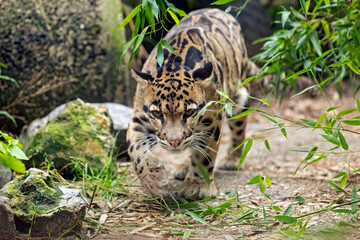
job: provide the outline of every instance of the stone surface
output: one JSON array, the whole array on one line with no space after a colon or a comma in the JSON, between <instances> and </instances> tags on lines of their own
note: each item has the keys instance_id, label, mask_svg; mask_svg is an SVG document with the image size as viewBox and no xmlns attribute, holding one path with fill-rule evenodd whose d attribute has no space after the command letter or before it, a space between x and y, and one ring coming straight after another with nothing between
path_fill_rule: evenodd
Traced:
<instances>
[{"instance_id":1,"label":"stone surface","mask_svg":"<svg viewBox=\"0 0 360 240\"><path fill-rule=\"evenodd\" d=\"M0 164L0 189L7 183L10 181L11 181L12 173L10 169L5 167L1 161Z\"/></svg>"},{"instance_id":2,"label":"stone surface","mask_svg":"<svg viewBox=\"0 0 360 240\"><path fill-rule=\"evenodd\" d=\"M126 142L126 133L131 117L132 112L132 108L126 106L121 104L114 103L110 103L106 102L107 103L89 103L93 106L97 107L101 106L105 106L108 110L108 111L113 123L113 130L119 133L116 146L118 147L120 151L127 149ZM65 108L66 104L62 104L51 111L48 115L41 119L33 121L27 126L22 129L20 136L20 140L25 150L28 148L38 131L43 127L50 121L57 117L61 111Z\"/></svg>"},{"instance_id":3,"label":"stone surface","mask_svg":"<svg viewBox=\"0 0 360 240\"><path fill-rule=\"evenodd\" d=\"M2 89L0 96L0 105L3 110L8 110L10 114L24 117L16 119L19 127L37 118L44 116L57 106L78 97L91 102L102 102L106 101L131 104L136 81L129 81L129 75L126 69L127 63L121 65L120 58L125 40L123 31L116 31L122 20L123 11L121 1L111 1L94 0L88 1L74 0L21 1L15 0L0 0L0 61L6 65L8 69L3 69L2 75L11 76L19 82L19 88L7 81L1 81ZM12 126L16 132L11 122L2 117L3 128L10 131Z\"/></svg>"},{"instance_id":4,"label":"stone surface","mask_svg":"<svg viewBox=\"0 0 360 240\"><path fill-rule=\"evenodd\" d=\"M17 230L24 233L29 233L30 228L30 236L35 237L48 237L57 238L72 232L77 232L81 229L82 223L85 213L86 203L82 197L79 190L60 187L52 180L48 174L35 168L31 168L21 177L17 178L5 185L0 192L0 196L4 196L10 199L10 206L13 212Z\"/></svg>"},{"instance_id":5,"label":"stone surface","mask_svg":"<svg viewBox=\"0 0 360 240\"><path fill-rule=\"evenodd\" d=\"M106 108L102 106L95 107L78 99L74 101L67 103L63 109L60 109L57 116L50 114L49 119L41 120L41 123L47 122L46 125L39 129L36 134L28 134L28 137L21 138L24 145L25 151L30 160L26 162L27 167L34 166L38 166L46 161L51 163L58 170L62 169L63 175L71 175L73 162L85 162L90 164L95 171L101 169L107 161L114 140L111 134L112 123ZM37 124L31 129L35 129L41 124Z\"/></svg>"},{"instance_id":6,"label":"stone surface","mask_svg":"<svg viewBox=\"0 0 360 240\"><path fill-rule=\"evenodd\" d=\"M16 235L16 229L15 225L14 216L11 209L9 200L7 197L1 196L0 197L0 240L14 240Z\"/></svg>"}]
</instances>

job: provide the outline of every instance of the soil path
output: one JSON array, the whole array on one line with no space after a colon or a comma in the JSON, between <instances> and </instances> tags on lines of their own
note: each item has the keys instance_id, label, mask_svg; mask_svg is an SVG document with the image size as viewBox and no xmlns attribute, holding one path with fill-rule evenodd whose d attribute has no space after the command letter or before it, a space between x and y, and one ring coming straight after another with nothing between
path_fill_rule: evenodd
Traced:
<instances>
[{"instance_id":1,"label":"soil path","mask_svg":"<svg viewBox=\"0 0 360 240\"><path fill-rule=\"evenodd\" d=\"M123 239L182 239L183 236L176 236L187 231L191 232L190 239L223 239L227 240L240 238L251 239L278 239L286 237L279 229L285 227L278 224L261 224L264 220L262 204L268 215L279 215L283 214L271 209L271 202L283 211L293 203L291 216L299 216L322 209L340 197L342 193L330 187L327 181L339 182L333 179L338 173L352 170L349 165L355 169L360 169L359 147L360 135L344 133L350 148L354 153L342 154L346 152L341 149L334 150L334 154L328 154L328 158L323 159L300 170L293 176L295 170L306 156L308 152L297 152L289 150L306 145L310 145L302 149L309 151L315 143L322 150L327 150L335 146L322 141L322 130L313 131L309 128L287 127L287 139L283 136L278 127L272 130L264 131L273 128L273 123L259 114L254 114L250 116L246 135L254 137L254 144L243 165L242 170L238 172L216 171L215 182L219 189L219 197L201 205L217 206L230 200L230 191L238 191L239 199L245 211L251 209L260 207L259 211L255 212L256 220L232 222L242 215L240 208L236 206L236 202L231 202L233 206L222 215L217 217L211 216L204 217L208 224L204 225L194 220L190 216L181 215L179 210L169 211L152 201L146 201L146 197L119 199L118 204L122 206L107 213L108 217L104 225L114 230L116 234L109 233L105 234L100 231L90 234L97 239ZM328 103L321 95L314 98L299 96L290 101L286 101L280 106L272 101L274 106L271 110L277 115L292 120L303 118L317 120L329 107ZM347 230L345 235L341 230L330 231L330 235L326 235L326 231L321 230L344 219L347 215L331 212L312 215L307 225L307 234L314 231L317 239L354 239L357 235L353 228ZM268 200L260 193L258 185L245 185L248 181L259 173L271 179L272 183L271 187L266 187L265 192L271 196L272 200ZM335 93L331 93L329 99L333 106L343 106L339 111L349 108L356 108L355 99L350 95L340 100ZM141 186L137 183L131 188L130 192L142 191ZM227 130L225 130L221 146L227 145ZM263 139L268 139L271 149L271 153L265 146ZM306 201L301 204L294 199L300 195ZM351 174L348 181L356 182L356 176ZM288 121L285 121L285 126L295 125ZM265 112L270 112L269 108L261 107ZM226 154L223 147L219 155ZM350 196L339 202L346 200L352 200ZM351 185L346 188L351 193ZM359 132L359 128L351 128Z\"/></svg>"}]
</instances>

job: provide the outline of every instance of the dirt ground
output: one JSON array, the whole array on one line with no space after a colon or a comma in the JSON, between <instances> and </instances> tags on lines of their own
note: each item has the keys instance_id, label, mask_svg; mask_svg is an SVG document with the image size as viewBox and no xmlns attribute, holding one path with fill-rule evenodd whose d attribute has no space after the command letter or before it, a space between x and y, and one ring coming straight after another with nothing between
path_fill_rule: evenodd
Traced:
<instances>
[{"instance_id":1,"label":"dirt ground","mask_svg":"<svg viewBox=\"0 0 360 240\"><path fill-rule=\"evenodd\" d=\"M292 239L284 234L288 230L299 231L300 226L284 229L287 225L280 225L272 220L267 223L263 215L262 204L268 215L279 215L283 214L271 209L272 204L278 206L283 211L293 203L291 216L299 216L325 208L343 194L330 186L327 181L339 182L332 178L342 171L347 172L360 168L359 145L360 135L351 133L343 133L351 149L347 151L340 149L335 150L325 158L300 170L294 175L294 171L306 156L307 152L290 151L298 147L308 145L303 149L309 151L315 144L319 146L319 150L328 150L334 146L325 142L321 136L323 130L315 130L299 127L288 121L284 121L287 131L287 139L283 136L278 128L267 130L273 128L273 123L261 115L255 113L250 116L246 135L254 137L254 144L244 163L241 171L216 171L215 183L220 191L217 198L202 204L216 206L226 202L231 198L228 192L233 189L238 192L240 201L245 211L251 208L261 207L255 219L237 222L233 220L241 216L240 210L233 201L232 207L222 215L204 217L208 224L204 225L188 216L180 215L180 219L175 219L180 210L166 210L167 207L153 200L147 201L147 195L136 194L131 198L131 193L141 193L143 189L138 181L131 186L129 197L119 199L111 204L96 203L98 209L104 208L108 210L96 211L90 211L89 217L98 220L102 226L112 230L91 230L86 234L89 238L100 239L183 239L182 234L187 231L191 232L189 239L222 239L226 240L237 239ZM328 92L328 101L319 93L316 97L298 96L279 105L276 99L271 99L272 109L263 105L259 107L265 111L292 120L297 120L301 118L316 120L331 106L344 106L337 112L350 108L356 108L355 98L350 93L340 99L334 90ZM309 218L304 239L360 239L358 232L358 215L352 216L328 211L324 213L304 217L304 224ZM260 193L258 185L245 185L248 181L259 173L271 179L272 183L271 187L266 187L265 191L273 200L268 200ZM351 173L347 182L359 183L359 178ZM222 146L226 146L228 142L226 129L222 141ZM301 204L294 199L298 196L304 197L305 202ZM265 147L264 139L268 139L271 148L271 152ZM136 177L131 168L127 171L134 180ZM338 202L350 201L352 197L348 196ZM223 157L226 153L223 147L219 152ZM352 184L345 189L351 193ZM123 168L127 167L130 163L122 163ZM359 132L360 128L352 127L354 131ZM253 102L251 107L256 107L257 103Z\"/></svg>"}]
</instances>

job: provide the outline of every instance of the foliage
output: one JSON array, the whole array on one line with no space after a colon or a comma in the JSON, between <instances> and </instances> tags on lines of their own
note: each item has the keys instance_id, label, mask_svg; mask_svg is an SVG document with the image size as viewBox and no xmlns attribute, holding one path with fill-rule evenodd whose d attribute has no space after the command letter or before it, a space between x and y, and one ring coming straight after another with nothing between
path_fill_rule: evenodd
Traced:
<instances>
[{"instance_id":1,"label":"foliage","mask_svg":"<svg viewBox=\"0 0 360 240\"><path fill-rule=\"evenodd\" d=\"M7 134L0 131L0 162L2 162L3 163L5 167L9 168L17 172L24 173L25 173L25 166L22 162L21 160L28 160L27 156L24 153L21 149L22 149L22 145L20 144L19 140L13 138Z\"/></svg>"},{"instance_id":2,"label":"foliage","mask_svg":"<svg viewBox=\"0 0 360 240\"><path fill-rule=\"evenodd\" d=\"M321 0L311 1L300 0L301 7L298 11L294 9L286 10L281 11L281 25L283 29L276 32L271 36L257 41L264 41L263 52L253 58L257 61L266 62L266 67L263 69L266 74L275 74L274 86L277 96L280 90L284 90L286 87L290 86L297 90L296 81L301 74L306 74L313 79L315 83L324 85L329 82L336 85L341 95L342 82L344 78L350 78L353 85L357 84L354 80L354 75L360 75L360 50L358 47L360 44L360 0L351 1L345 0ZM353 89L355 94L360 88L360 84ZM282 99L287 91L282 91Z\"/></svg>"},{"instance_id":3,"label":"foliage","mask_svg":"<svg viewBox=\"0 0 360 240\"><path fill-rule=\"evenodd\" d=\"M176 24L180 29L179 17L186 17L187 15L185 12L177 8L171 3L166 0L147 0L136 6L128 15L124 20L119 27L119 30L125 26L136 16L135 25L133 30L132 28L132 39L125 45L123 51L122 58L132 45L133 47L128 66L138 51L141 45L146 34L153 34L157 31L165 28L164 23L164 19L168 19L168 13L171 18ZM160 67L164 61L162 48L164 47L173 53L173 50L171 46L166 40L162 39L158 44L157 59ZM145 22L147 22L148 26L145 26ZM139 35L139 31L141 31Z\"/></svg>"},{"instance_id":4,"label":"foliage","mask_svg":"<svg viewBox=\"0 0 360 240\"><path fill-rule=\"evenodd\" d=\"M8 76L6 76L2 75L2 70L1 68L5 68L6 70L7 66L6 65L0 62L0 80L1 79L12 82L16 87L20 87L19 86L16 80L15 79ZM0 115L3 115L10 119L14 124L16 127L17 125L17 124L14 118L6 111L0 110Z\"/></svg>"}]
</instances>

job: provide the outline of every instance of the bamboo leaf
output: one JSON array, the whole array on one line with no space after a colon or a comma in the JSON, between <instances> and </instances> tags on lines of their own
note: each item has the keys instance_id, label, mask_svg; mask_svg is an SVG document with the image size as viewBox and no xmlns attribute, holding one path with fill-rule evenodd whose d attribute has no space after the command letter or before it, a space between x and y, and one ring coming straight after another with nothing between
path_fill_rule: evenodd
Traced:
<instances>
[{"instance_id":1,"label":"bamboo leaf","mask_svg":"<svg viewBox=\"0 0 360 240\"><path fill-rule=\"evenodd\" d=\"M175 22L179 29L180 29L180 22L178 18L174 12L169 9L167 10L172 18Z\"/></svg>"},{"instance_id":2,"label":"bamboo leaf","mask_svg":"<svg viewBox=\"0 0 360 240\"><path fill-rule=\"evenodd\" d=\"M136 6L123 21L119 27L118 29L120 30L122 28L127 25L130 21L139 11L142 5L143 4L140 4Z\"/></svg>"},{"instance_id":3,"label":"bamboo leaf","mask_svg":"<svg viewBox=\"0 0 360 240\"><path fill-rule=\"evenodd\" d=\"M228 120L232 120L240 118L250 114L256 110L253 109L249 109L233 117L228 119Z\"/></svg>"},{"instance_id":4,"label":"bamboo leaf","mask_svg":"<svg viewBox=\"0 0 360 240\"><path fill-rule=\"evenodd\" d=\"M264 143L266 147L269 151L270 153L271 151L270 146L268 140L264 140Z\"/></svg>"},{"instance_id":5,"label":"bamboo leaf","mask_svg":"<svg viewBox=\"0 0 360 240\"><path fill-rule=\"evenodd\" d=\"M246 145L245 145L242 155L241 155L238 167L238 171L239 171L246 157L252 146L253 142L253 138L249 138Z\"/></svg>"},{"instance_id":6,"label":"bamboo leaf","mask_svg":"<svg viewBox=\"0 0 360 240\"><path fill-rule=\"evenodd\" d=\"M223 5L234 1L236 0L218 0L212 3L210 4L213 5Z\"/></svg>"},{"instance_id":7,"label":"bamboo leaf","mask_svg":"<svg viewBox=\"0 0 360 240\"><path fill-rule=\"evenodd\" d=\"M340 121L348 125L359 126L360 126L360 120L344 120Z\"/></svg>"},{"instance_id":8,"label":"bamboo leaf","mask_svg":"<svg viewBox=\"0 0 360 240\"><path fill-rule=\"evenodd\" d=\"M335 189L344 193L347 195L349 194L345 191L345 190L335 183L331 181L328 181L328 182L330 185L331 186Z\"/></svg>"},{"instance_id":9,"label":"bamboo leaf","mask_svg":"<svg viewBox=\"0 0 360 240\"><path fill-rule=\"evenodd\" d=\"M207 224L205 220L197 214L193 212L186 210L185 210L193 219L205 225Z\"/></svg>"}]
</instances>

